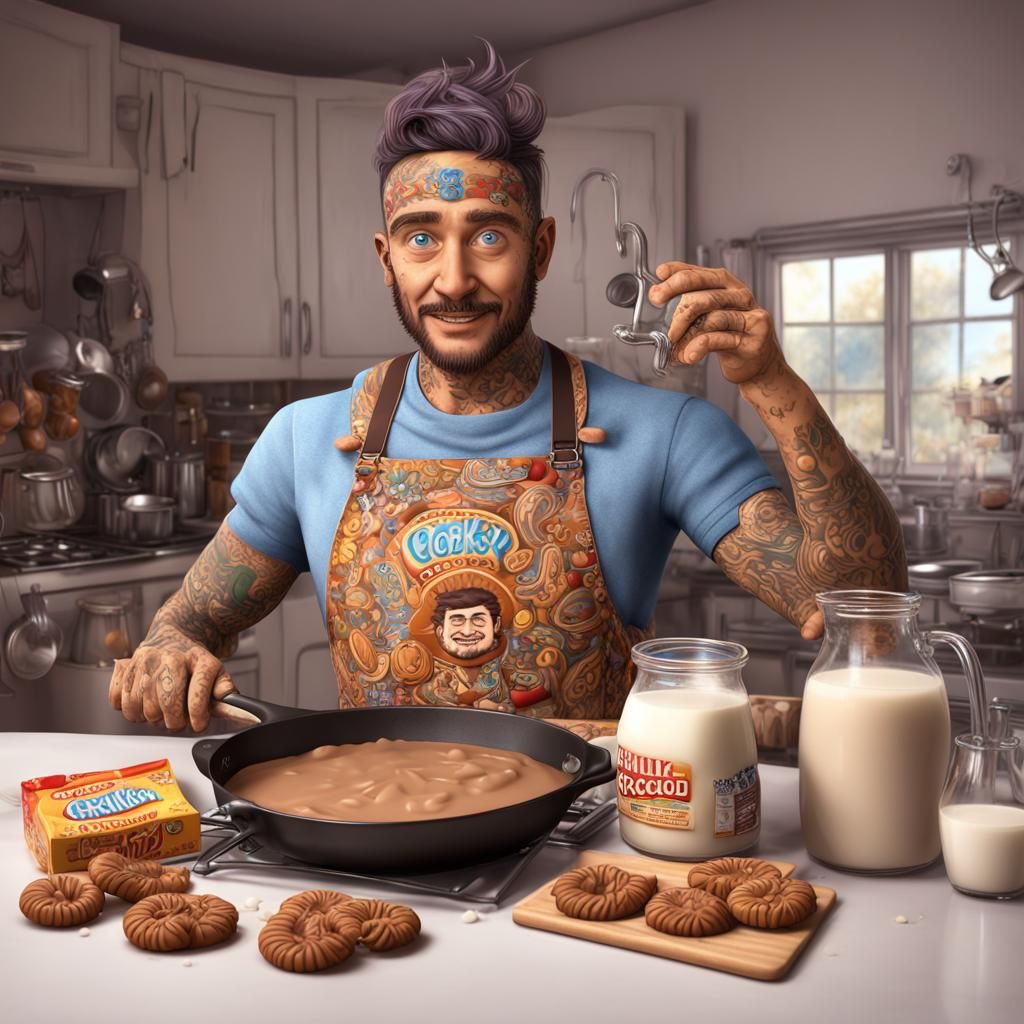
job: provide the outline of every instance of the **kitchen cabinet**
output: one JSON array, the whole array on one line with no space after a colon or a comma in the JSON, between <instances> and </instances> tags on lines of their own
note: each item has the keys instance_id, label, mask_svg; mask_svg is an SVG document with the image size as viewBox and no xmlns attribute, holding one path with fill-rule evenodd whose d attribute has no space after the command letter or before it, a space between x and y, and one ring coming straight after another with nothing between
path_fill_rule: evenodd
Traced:
<instances>
[{"instance_id":1,"label":"kitchen cabinet","mask_svg":"<svg viewBox=\"0 0 1024 1024\"><path fill-rule=\"evenodd\" d=\"M387 101L398 91L394 86L355 81L301 80L297 81L300 260L300 376L311 378L343 378L408 349L410 343L396 316L373 245L373 234L383 229L377 174L372 172L372 158Z\"/></svg>"},{"instance_id":2,"label":"kitchen cabinet","mask_svg":"<svg viewBox=\"0 0 1024 1024\"><path fill-rule=\"evenodd\" d=\"M53 177L54 165L78 165L110 169L112 158L112 68L118 40L118 26L30 0L0 0L0 131L0 176L9 177L21 168L23 178Z\"/></svg>"},{"instance_id":3,"label":"kitchen cabinet","mask_svg":"<svg viewBox=\"0 0 1024 1024\"><path fill-rule=\"evenodd\" d=\"M154 355L173 381L293 378L344 379L411 346L397 318L374 251L372 235L382 228L378 183L370 165L385 107L396 86L348 80L302 79L217 65L124 46L121 59L138 69L145 126L140 136L142 264L153 283ZM649 235L652 263L682 254L684 239L684 116L678 107L637 106L605 109L550 120L540 139L549 172L544 210L557 218L560 235L548 277L540 287L535 324L552 341L583 333L610 336L612 324L629 319L629 312L612 306L603 294L607 280L633 263L618 256L614 246L611 189L597 181L588 186L577 225L568 224L569 201L574 185L590 167L606 167L620 176L623 218L639 221Z\"/></svg>"},{"instance_id":4,"label":"kitchen cabinet","mask_svg":"<svg viewBox=\"0 0 1024 1024\"><path fill-rule=\"evenodd\" d=\"M125 46L122 59L138 68L145 124L138 148L141 174L141 261L153 285L154 355L172 380L268 379L298 376L298 237L295 152L296 114L292 78L219 66Z\"/></svg>"},{"instance_id":5,"label":"kitchen cabinet","mask_svg":"<svg viewBox=\"0 0 1024 1024\"><path fill-rule=\"evenodd\" d=\"M317 599L311 574L305 573L298 578L280 606L282 636L281 655L282 665L280 694L269 699L285 705L319 710L332 710L338 708L338 687L330 655L327 632Z\"/></svg>"},{"instance_id":6,"label":"kitchen cabinet","mask_svg":"<svg viewBox=\"0 0 1024 1024\"><path fill-rule=\"evenodd\" d=\"M634 269L632 241L624 258L618 255L615 244L612 188L598 178L589 180L581 195L574 225L569 219L570 199L575 184L591 168L604 168L616 174L621 186L621 220L637 222L648 237L650 269L666 259L683 258L685 239L685 120L682 108L663 106L632 106L601 109L567 117L549 118L538 143L544 151L547 174L544 214L555 216L557 232L554 254L547 277L539 286L534 326L554 344L572 335L612 337L611 326L632 321L632 310L615 307L606 299L605 286L615 274Z\"/></svg>"}]
</instances>

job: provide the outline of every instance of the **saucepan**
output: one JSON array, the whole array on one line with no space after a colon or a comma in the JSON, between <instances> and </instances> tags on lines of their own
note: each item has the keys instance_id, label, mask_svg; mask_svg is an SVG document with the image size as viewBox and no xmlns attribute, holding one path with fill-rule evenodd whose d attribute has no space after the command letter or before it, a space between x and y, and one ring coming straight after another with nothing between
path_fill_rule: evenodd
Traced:
<instances>
[{"instance_id":1,"label":"saucepan","mask_svg":"<svg viewBox=\"0 0 1024 1024\"><path fill-rule=\"evenodd\" d=\"M616 776L608 751L543 720L478 709L447 707L389 707L315 711L284 707L235 693L224 698L225 703L258 716L260 723L227 738L202 740L192 747L198 769L211 780L217 804L223 806L240 831L236 846L252 836L287 855L311 864L374 874L421 873L482 862L517 851L552 831L578 795ZM568 773L568 781L558 789L535 798L480 813L430 820L386 823L315 819L267 809L235 796L227 785L231 777L245 766L302 753L323 745L372 742L380 738L456 742L517 751Z\"/></svg>"}]
</instances>

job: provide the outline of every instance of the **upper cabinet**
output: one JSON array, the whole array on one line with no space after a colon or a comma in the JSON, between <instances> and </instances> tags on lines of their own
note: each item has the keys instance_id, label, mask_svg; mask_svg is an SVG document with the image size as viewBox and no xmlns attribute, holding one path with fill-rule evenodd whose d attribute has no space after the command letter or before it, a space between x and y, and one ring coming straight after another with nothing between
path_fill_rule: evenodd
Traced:
<instances>
[{"instance_id":1,"label":"upper cabinet","mask_svg":"<svg viewBox=\"0 0 1024 1024\"><path fill-rule=\"evenodd\" d=\"M297 232L295 216L294 101L289 97L259 95L187 80L185 84L186 166L167 182L167 242L175 336L174 360L166 370L176 377L209 363L202 376L237 375L242 359L247 377L273 376L296 367L297 273Z\"/></svg>"},{"instance_id":2,"label":"upper cabinet","mask_svg":"<svg viewBox=\"0 0 1024 1024\"><path fill-rule=\"evenodd\" d=\"M378 181L371 162L385 109L397 86L346 80L302 79L223 66L122 46L122 60L137 70L143 117L139 135L141 263L151 280L154 315L154 356L173 381L297 378L343 379L414 346L399 322L374 249L373 235L383 229ZM622 182L622 218L638 222L649 235L651 264L683 254L683 112L675 107L628 107L550 119L541 138L549 174L543 209L557 219L557 235L553 264L539 290L535 328L553 342L579 334L610 336L612 324L629 320L631 313L608 304L604 289L609 278L633 265L616 254L610 188L597 180L587 186L576 225L569 225L569 202L574 185L592 167L611 169Z\"/></svg>"},{"instance_id":3,"label":"upper cabinet","mask_svg":"<svg viewBox=\"0 0 1024 1024\"><path fill-rule=\"evenodd\" d=\"M325 378L353 377L358 371L410 348L412 343L399 323L375 253L372 236L383 229L378 180L371 163L387 102L398 90L393 86L361 82L301 79L297 82L300 251L300 286L301 375Z\"/></svg>"},{"instance_id":4,"label":"upper cabinet","mask_svg":"<svg viewBox=\"0 0 1024 1024\"><path fill-rule=\"evenodd\" d=\"M298 225L296 211L295 101L290 78L226 68L124 47L123 59L137 66L147 130L139 140L141 179L141 263L151 280L154 309L154 348L157 361L173 380L265 379L298 375Z\"/></svg>"},{"instance_id":5,"label":"upper cabinet","mask_svg":"<svg viewBox=\"0 0 1024 1024\"><path fill-rule=\"evenodd\" d=\"M134 171L112 168L112 71L118 43L118 26L30 0L0 0L0 179L70 184L130 186L138 181Z\"/></svg>"}]
</instances>

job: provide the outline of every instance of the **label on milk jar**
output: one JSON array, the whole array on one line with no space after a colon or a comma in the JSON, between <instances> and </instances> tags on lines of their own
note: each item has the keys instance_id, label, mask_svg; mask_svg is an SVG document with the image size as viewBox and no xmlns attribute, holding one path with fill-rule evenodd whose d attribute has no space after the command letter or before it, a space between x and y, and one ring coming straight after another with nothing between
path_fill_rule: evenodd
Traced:
<instances>
[{"instance_id":1,"label":"label on milk jar","mask_svg":"<svg viewBox=\"0 0 1024 1024\"><path fill-rule=\"evenodd\" d=\"M750 765L729 778L714 779L715 801L715 837L737 836L757 829L760 819L760 792L757 765Z\"/></svg>"},{"instance_id":2,"label":"label on milk jar","mask_svg":"<svg viewBox=\"0 0 1024 1024\"><path fill-rule=\"evenodd\" d=\"M692 766L687 763L638 754L619 744L618 749L616 781L619 813L639 822L656 827L690 830L694 828L691 803L693 782Z\"/></svg>"}]
</instances>

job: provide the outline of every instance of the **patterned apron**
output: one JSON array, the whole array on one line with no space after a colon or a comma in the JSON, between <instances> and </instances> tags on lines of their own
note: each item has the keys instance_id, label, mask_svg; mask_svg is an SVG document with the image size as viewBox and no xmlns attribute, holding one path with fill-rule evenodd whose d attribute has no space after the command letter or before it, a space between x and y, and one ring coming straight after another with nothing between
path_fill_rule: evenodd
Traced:
<instances>
[{"instance_id":1,"label":"patterned apron","mask_svg":"<svg viewBox=\"0 0 1024 1024\"><path fill-rule=\"evenodd\" d=\"M618 718L631 684L630 648L651 632L622 622L611 602L598 560L586 503L578 427L586 421L587 401L585 374L578 360L549 345L552 380L552 446L549 455L483 459L393 459L382 456L413 354L399 357L371 370L352 407L352 432L363 438L352 490L338 524L331 551L327 589L327 623L341 706L436 705L473 706L549 718Z\"/></svg>"}]
</instances>

